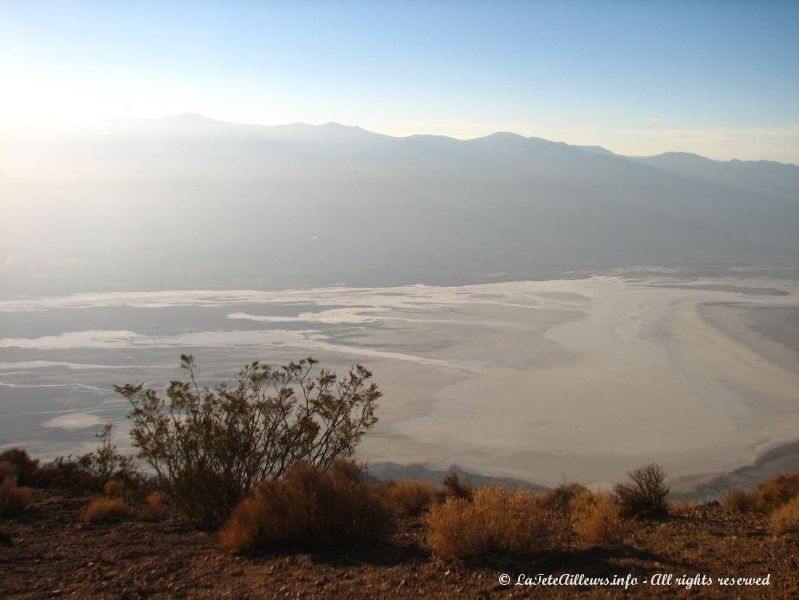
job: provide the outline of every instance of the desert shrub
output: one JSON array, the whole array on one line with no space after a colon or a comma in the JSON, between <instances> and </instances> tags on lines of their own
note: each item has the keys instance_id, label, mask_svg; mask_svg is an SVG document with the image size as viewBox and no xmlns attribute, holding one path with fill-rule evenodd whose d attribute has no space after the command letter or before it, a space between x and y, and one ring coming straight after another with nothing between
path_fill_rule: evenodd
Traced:
<instances>
[{"instance_id":1,"label":"desert shrub","mask_svg":"<svg viewBox=\"0 0 799 600\"><path fill-rule=\"evenodd\" d=\"M436 501L437 491L436 486L429 481L407 480L400 480L386 483L381 486L383 495L389 505L398 516L418 516Z\"/></svg>"},{"instance_id":2,"label":"desert shrub","mask_svg":"<svg viewBox=\"0 0 799 600\"><path fill-rule=\"evenodd\" d=\"M100 440L99 445L95 451L84 455L77 460L91 475L101 490L107 482L113 479L130 488L139 484L140 476L135 467L132 457L123 455L112 441L113 424L106 424L101 431L95 437Z\"/></svg>"},{"instance_id":3,"label":"desert shrub","mask_svg":"<svg viewBox=\"0 0 799 600\"><path fill-rule=\"evenodd\" d=\"M38 486L65 489L86 492L103 492L105 484L113 479L119 482L129 490L137 489L143 479L136 469L132 458L121 454L112 440L113 424L107 424L95 437L100 441L96 450L78 457L58 457L54 460L39 467L34 478Z\"/></svg>"},{"instance_id":4,"label":"desert shrub","mask_svg":"<svg viewBox=\"0 0 799 600\"><path fill-rule=\"evenodd\" d=\"M791 532L799 533L799 497L795 497L790 501L783 505L772 513L770 517L770 527L775 534L779 534Z\"/></svg>"},{"instance_id":5,"label":"desert shrub","mask_svg":"<svg viewBox=\"0 0 799 600\"><path fill-rule=\"evenodd\" d=\"M755 506L757 509L767 513L771 513L787 503L794 498L799 497L799 473L788 473L779 475L758 485L755 495Z\"/></svg>"},{"instance_id":6,"label":"desert shrub","mask_svg":"<svg viewBox=\"0 0 799 600\"><path fill-rule=\"evenodd\" d=\"M15 470L15 475L17 476L19 485L32 486L37 486L36 478L39 467L39 461L30 458L25 450L18 448L13 448L0 453L0 461L12 465Z\"/></svg>"},{"instance_id":7,"label":"desert shrub","mask_svg":"<svg viewBox=\"0 0 799 600\"><path fill-rule=\"evenodd\" d=\"M622 519L620 507L615 498L610 495L586 490L581 494L574 497L571 503L571 517L573 529L582 543L588 546L601 546L609 548L621 545L628 532L629 525Z\"/></svg>"},{"instance_id":8,"label":"desert shrub","mask_svg":"<svg viewBox=\"0 0 799 600\"><path fill-rule=\"evenodd\" d=\"M89 492L99 491L97 484L92 475L78 459L70 457L59 457L41 466L37 475L37 482L41 487L56 488L74 491Z\"/></svg>"},{"instance_id":9,"label":"desert shrub","mask_svg":"<svg viewBox=\"0 0 799 600\"><path fill-rule=\"evenodd\" d=\"M5 517L17 515L27 509L32 497L32 490L28 487L21 487L17 486L17 480L15 475L10 477L5 477L0 484L0 515Z\"/></svg>"},{"instance_id":10,"label":"desert shrub","mask_svg":"<svg viewBox=\"0 0 799 600\"><path fill-rule=\"evenodd\" d=\"M510 492L499 486L490 486L476 489L471 501L464 498L450 497L442 504L432 506L425 518L429 529L427 542L435 556L444 560L479 559L494 553L506 553L526 557L537 551L551 549L554 538L552 514L542 507L540 498L527 491Z\"/></svg>"},{"instance_id":11,"label":"desert shrub","mask_svg":"<svg viewBox=\"0 0 799 600\"><path fill-rule=\"evenodd\" d=\"M122 499L104 497L92 499L81 513L80 519L85 522L97 523L114 522L123 520L127 518L131 515L131 509Z\"/></svg>"},{"instance_id":12,"label":"desert shrub","mask_svg":"<svg viewBox=\"0 0 799 600\"><path fill-rule=\"evenodd\" d=\"M755 507L754 497L743 490L739 488L735 488L730 490L724 502L724 508L728 511L738 513L751 512Z\"/></svg>"},{"instance_id":13,"label":"desert shrub","mask_svg":"<svg viewBox=\"0 0 799 600\"><path fill-rule=\"evenodd\" d=\"M556 511L567 513L570 511L572 502L575 498L588 492L586 486L576 483L558 485L557 487L542 494L541 498L542 504L546 509Z\"/></svg>"},{"instance_id":14,"label":"desert shrub","mask_svg":"<svg viewBox=\"0 0 799 600\"><path fill-rule=\"evenodd\" d=\"M17 477L17 470L15 466L11 463L6 461L0 460L0 483L7 478Z\"/></svg>"},{"instance_id":15,"label":"desert shrub","mask_svg":"<svg viewBox=\"0 0 799 600\"><path fill-rule=\"evenodd\" d=\"M329 469L336 458L350 456L364 433L377 422L374 411L381 395L368 370L357 364L342 379L324 368L314 375L315 360L310 358L278 368L256 362L241 369L236 386L219 385L214 388L200 388L196 381L196 369L193 357L182 355L181 366L188 372L189 381L172 381L164 397L154 390L132 385L116 386L116 390L131 402L132 438L141 458L145 459L168 485L175 504L189 516L206 525L215 525L224 521L241 499L252 491L258 482L283 476L293 464L303 460L322 469Z\"/></svg>"},{"instance_id":16,"label":"desert shrub","mask_svg":"<svg viewBox=\"0 0 799 600\"><path fill-rule=\"evenodd\" d=\"M121 498L125 496L127 492L125 484L121 481L117 479L109 479L103 487L103 495L110 497L117 497Z\"/></svg>"},{"instance_id":17,"label":"desert shrub","mask_svg":"<svg viewBox=\"0 0 799 600\"><path fill-rule=\"evenodd\" d=\"M653 463L639 468L629 473L630 482L625 484L619 484L615 486L614 493L624 517L649 518L658 518L668 514L665 502L669 489L665 484L666 474L661 466Z\"/></svg>"},{"instance_id":18,"label":"desert shrub","mask_svg":"<svg viewBox=\"0 0 799 600\"><path fill-rule=\"evenodd\" d=\"M385 539L395 526L393 513L381 498L376 487L366 485L351 477L352 469L336 468L327 471L305 462L293 464L283 478L266 481L236 507L219 536L219 547L224 550L238 552L272 548L285 545L314 546L332 544L339 545L349 543Z\"/></svg>"},{"instance_id":19,"label":"desert shrub","mask_svg":"<svg viewBox=\"0 0 799 600\"><path fill-rule=\"evenodd\" d=\"M447 497L456 498L467 500L472 500L475 489L468 477L465 481L461 481L457 473L451 472L442 482L445 488Z\"/></svg>"},{"instance_id":20,"label":"desert shrub","mask_svg":"<svg viewBox=\"0 0 799 600\"><path fill-rule=\"evenodd\" d=\"M167 493L157 490L150 493L147 497L144 505L141 509L141 515L144 520L155 521L162 519L166 512L166 507L168 500Z\"/></svg>"}]
</instances>

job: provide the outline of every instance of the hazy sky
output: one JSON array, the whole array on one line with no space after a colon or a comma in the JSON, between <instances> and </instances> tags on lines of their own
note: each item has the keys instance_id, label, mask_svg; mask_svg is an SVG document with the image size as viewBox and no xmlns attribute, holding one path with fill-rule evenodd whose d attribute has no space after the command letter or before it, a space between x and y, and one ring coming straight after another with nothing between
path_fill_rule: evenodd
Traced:
<instances>
[{"instance_id":1,"label":"hazy sky","mask_svg":"<svg viewBox=\"0 0 799 600\"><path fill-rule=\"evenodd\" d=\"M268 124L337 121L391 134L438 133L470 138L502 129L580 144L600 144L623 154L651 154L669 150L693 151L716 158L764 158L799 163L799 2L660 2L385 2L314 2L84 1L0 0L0 126L5 129L77 124L112 117L151 117L190 112L230 121Z\"/></svg>"}]
</instances>

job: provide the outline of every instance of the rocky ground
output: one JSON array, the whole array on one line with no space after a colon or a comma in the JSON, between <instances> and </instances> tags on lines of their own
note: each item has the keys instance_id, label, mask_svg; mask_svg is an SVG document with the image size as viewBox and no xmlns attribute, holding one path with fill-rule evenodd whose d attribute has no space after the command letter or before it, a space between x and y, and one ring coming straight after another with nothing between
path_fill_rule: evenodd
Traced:
<instances>
[{"instance_id":1,"label":"rocky ground","mask_svg":"<svg viewBox=\"0 0 799 600\"><path fill-rule=\"evenodd\" d=\"M309 552L296 550L242 557L217 551L214 534L197 530L181 517L171 513L158 523L133 519L114 524L85 524L78 517L89 498L36 489L32 508L22 517L0 520L0 531L7 533L12 545L0 544L0 598L230 598L253 599L288 598L361 598L616 597L625 596L624 588L598 585L536 586L513 585L520 575L583 574L587 577L636 577L639 581L625 592L628 597L697 597L697 587L687 590L677 582L677 577L703 575L714 578L714 584L700 587L698 596L713 598L799 598L799 535L793 534L776 537L769 532L765 518L753 515L731 515L717 505L678 509L668 521L643 524L618 551L594 549L542 555L528 561L499 558L479 564L445 564L432 559L424 544L424 528L420 520L407 520L390 543L379 546ZM770 586L720 586L716 577L761 577L770 575ZM671 585L653 586L658 573L674 575ZM510 576L510 586L499 582L502 574Z\"/></svg>"}]
</instances>

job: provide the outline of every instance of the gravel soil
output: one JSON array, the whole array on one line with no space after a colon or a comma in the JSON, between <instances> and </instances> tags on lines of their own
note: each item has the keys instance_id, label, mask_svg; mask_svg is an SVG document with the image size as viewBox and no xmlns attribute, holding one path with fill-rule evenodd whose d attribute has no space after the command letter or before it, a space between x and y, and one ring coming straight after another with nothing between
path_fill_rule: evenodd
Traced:
<instances>
[{"instance_id":1,"label":"gravel soil","mask_svg":"<svg viewBox=\"0 0 799 600\"><path fill-rule=\"evenodd\" d=\"M772 535L763 516L730 514L715 504L678 509L665 521L642 524L621 549L607 550L596 548L542 555L525 560L498 557L479 563L445 564L432 558L424 543L425 529L420 519L407 519L392 539L378 546L316 550L288 549L252 556L235 556L216 549L214 533L198 530L177 514L169 513L163 520L151 522L133 518L119 523L89 524L80 521L79 514L89 498L48 490L36 490L31 508L21 517L0 520L0 531L8 537L0 546L0 599L77 598L220 598L253 599L290 598L433 598L544 597L553 598L592 597L669 598L799 598L799 534ZM639 583L628 588L597 585L514 585L520 576L575 574L590 577L636 577ZM763 577L770 574L770 586L719 585L718 577ZM713 584L686 589L676 578L696 575L713 578ZM652 585L659 573L674 575L670 585ZM499 583L502 573L511 577L510 586Z\"/></svg>"}]
</instances>

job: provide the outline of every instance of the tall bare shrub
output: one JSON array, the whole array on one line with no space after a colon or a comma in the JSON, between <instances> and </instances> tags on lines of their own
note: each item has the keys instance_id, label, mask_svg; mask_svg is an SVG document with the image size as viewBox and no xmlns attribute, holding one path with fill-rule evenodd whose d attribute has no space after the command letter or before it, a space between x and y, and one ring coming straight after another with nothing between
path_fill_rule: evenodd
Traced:
<instances>
[{"instance_id":1,"label":"tall bare shrub","mask_svg":"<svg viewBox=\"0 0 799 600\"><path fill-rule=\"evenodd\" d=\"M256 361L240 370L236 386L221 384L213 388L198 386L193 356L183 355L180 363L189 376L187 381L171 381L165 396L139 385L116 386L116 390L128 399L132 406L129 416L133 424L131 435L139 453L167 483L176 505L201 523L213 526L224 521L241 499L252 491L257 483L283 476L293 464L302 461L327 470L337 457L350 456L364 433L376 423L375 409L381 394L367 369L359 365L353 366L345 376L340 378L326 369L316 370L317 361L310 358L281 367L273 367Z\"/></svg>"},{"instance_id":2,"label":"tall bare shrub","mask_svg":"<svg viewBox=\"0 0 799 600\"><path fill-rule=\"evenodd\" d=\"M667 515L668 511L665 501L669 489L665 484L666 475L664 470L660 465L652 463L629 472L630 483L615 485L614 493L619 503L623 516L627 517L648 518L655 518Z\"/></svg>"}]
</instances>

